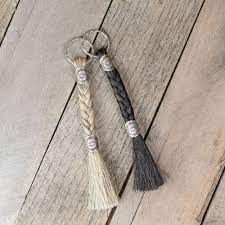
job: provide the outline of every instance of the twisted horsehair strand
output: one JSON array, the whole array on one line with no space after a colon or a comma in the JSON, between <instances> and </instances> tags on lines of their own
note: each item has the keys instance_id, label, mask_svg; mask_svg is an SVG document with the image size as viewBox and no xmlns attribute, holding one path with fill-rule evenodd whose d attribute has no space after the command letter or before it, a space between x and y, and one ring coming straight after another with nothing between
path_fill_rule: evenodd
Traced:
<instances>
[{"instance_id":1,"label":"twisted horsehair strand","mask_svg":"<svg viewBox=\"0 0 225 225\"><path fill-rule=\"evenodd\" d=\"M98 210L111 208L118 205L118 197L115 191L108 171L99 153L98 147L98 143L97 138L94 132L94 113L92 105L92 100L89 85L87 73L85 69L85 66L87 63L86 59L82 57L77 57L73 63L76 69L77 81L78 82L79 96L80 114L83 128L86 135L85 141L88 149L88 163L89 183L88 187L89 191L89 195L88 208Z\"/></svg>"},{"instance_id":2,"label":"twisted horsehair strand","mask_svg":"<svg viewBox=\"0 0 225 225\"><path fill-rule=\"evenodd\" d=\"M129 136L132 137L134 150L134 190L142 191L149 190L157 189L160 185L164 184L160 174L147 146L144 141L143 137L140 135L138 125L135 119L133 108L132 106L124 85L122 81L119 73L113 65L104 48L97 51L97 56L99 59L102 67L105 72L112 87L121 111L121 113L125 122L125 127Z\"/></svg>"}]
</instances>

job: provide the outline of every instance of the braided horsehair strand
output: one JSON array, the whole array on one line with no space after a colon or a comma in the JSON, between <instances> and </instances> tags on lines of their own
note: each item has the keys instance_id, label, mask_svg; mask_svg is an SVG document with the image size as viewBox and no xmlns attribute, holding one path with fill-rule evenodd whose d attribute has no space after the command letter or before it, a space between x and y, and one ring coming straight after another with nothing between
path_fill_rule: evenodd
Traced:
<instances>
[{"instance_id":1,"label":"braided horsehair strand","mask_svg":"<svg viewBox=\"0 0 225 225\"><path fill-rule=\"evenodd\" d=\"M88 149L88 160L89 164L88 168L89 178L89 196L88 209L96 209L98 210L111 208L118 205L118 197L115 191L108 171L99 153L98 148L98 143L97 138L94 132L94 113L92 105L92 100L89 85L87 73L85 69L85 66L87 62L85 58L79 57L74 60L74 65L76 69L77 80L78 84L79 96L79 100L81 120L84 131L86 135L85 142Z\"/></svg>"},{"instance_id":2,"label":"braided horsehair strand","mask_svg":"<svg viewBox=\"0 0 225 225\"><path fill-rule=\"evenodd\" d=\"M124 85L122 81L119 73L112 63L109 57L108 57L105 49L100 49L96 53L102 67L105 72L112 87L116 98L120 108L123 118L125 122L125 127L129 136L132 137L134 150L134 155L133 153L134 159L134 190L143 191L156 189L163 184L163 181L151 154L147 146L144 141L143 137L140 135L138 125L135 119L133 108L132 106Z\"/></svg>"}]
</instances>

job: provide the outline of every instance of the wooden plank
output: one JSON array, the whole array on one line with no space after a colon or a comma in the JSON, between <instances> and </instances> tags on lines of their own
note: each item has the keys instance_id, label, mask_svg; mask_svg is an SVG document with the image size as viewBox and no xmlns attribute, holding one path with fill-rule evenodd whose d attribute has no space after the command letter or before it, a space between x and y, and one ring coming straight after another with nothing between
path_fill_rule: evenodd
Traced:
<instances>
[{"instance_id":1,"label":"wooden plank","mask_svg":"<svg viewBox=\"0 0 225 225\"><path fill-rule=\"evenodd\" d=\"M214 196L210 205L203 223L201 224L204 225L218 225L225 224L225 213L224 215L225 209L224 199L225 181L225 175L224 173L217 188Z\"/></svg>"},{"instance_id":2,"label":"wooden plank","mask_svg":"<svg viewBox=\"0 0 225 225\"><path fill-rule=\"evenodd\" d=\"M147 143L153 146L158 153L159 160L158 162L167 183L155 192L147 192L134 198L135 193L130 189L131 183L128 184L122 203L117 209L111 222L110 225L147 225L151 224L164 225L200 225L201 221L214 189L224 168L225 146L225 85L224 46L224 0L213 1L207 0L204 5L174 76L164 100L155 120L153 126L147 139ZM130 213L123 213L129 208ZM219 222L220 225L224 223Z\"/></svg>"},{"instance_id":3,"label":"wooden plank","mask_svg":"<svg viewBox=\"0 0 225 225\"><path fill-rule=\"evenodd\" d=\"M103 27L112 39L112 49L115 59L132 100L143 134L147 129L186 41L192 26L199 11L202 1L185 0L152 2L145 0L126 1L114 0L104 21ZM77 95L76 90L71 98L51 144L25 202L17 221L17 225L27 224L31 225L50 224L105 224L109 212L105 211L99 212L86 210L86 192L88 180L86 169L86 149L84 145L82 127L80 127L78 115ZM91 69L92 73L90 77L94 99L97 130L103 155L113 176L120 190L131 165L131 139L127 137L117 104L112 91L106 78L96 63Z\"/></svg>"},{"instance_id":4,"label":"wooden plank","mask_svg":"<svg viewBox=\"0 0 225 225\"><path fill-rule=\"evenodd\" d=\"M100 25L110 1L98 0L91 2L87 0L78 1L68 0L63 2L59 0L54 1L48 0L21 0L15 15L0 50L0 112L1 116L0 129L0 143L1 147L0 168L0 225L8 225L12 224L20 209L50 140L67 100L74 85L73 70L67 62L64 55L64 45L66 41L74 35L79 35L87 30Z\"/></svg>"},{"instance_id":5,"label":"wooden plank","mask_svg":"<svg viewBox=\"0 0 225 225\"><path fill-rule=\"evenodd\" d=\"M19 0L1 0L0 3L0 43L1 43L5 34L7 28L15 11Z\"/></svg>"}]
</instances>

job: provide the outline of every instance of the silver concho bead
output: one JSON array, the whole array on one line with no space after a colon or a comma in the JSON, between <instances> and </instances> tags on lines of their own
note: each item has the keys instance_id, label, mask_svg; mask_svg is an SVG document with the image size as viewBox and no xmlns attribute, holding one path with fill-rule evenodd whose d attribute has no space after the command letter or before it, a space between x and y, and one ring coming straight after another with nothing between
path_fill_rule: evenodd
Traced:
<instances>
[{"instance_id":1,"label":"silver concho bead","mask_svg":"<svg viewBox=\"0 0 225 225\"><path fill-rule=\"evenodd\" d=\"M135 120L131 120L127 122L126 121L125 127L127 132L130 137L135 137L139 135L139 127L136 121Z\"/></svg>"},{"instance_id":2,"label":"silver concho bead","mask_svg":"<svg viewBox=\"0 0 225 225\"><path fill-rule=\"evenodd\" d=\"M90 135L86 137L85 140L87 148L91 151L97 150L98 146L98 141L96 136L94 135Z\"/></svg>"},{"instance_id":3,"label":"silver concho bead","mask_svg":"<svg viewBox=\"0 0 225 225\"><path fill-rule=\"evenodd\" d=\"M85 82L86 80L87 82L87 78L88 78L86 70L85 71L84 67L80 67L76 69L77 78L77 82L81 84Z\"/></svg>"},{"instance_id":4,"label":"silver concho bead","mask_svg":"<svg viewBox=\"0 0 225 225\"><path fill-rule=\"evenodd\" d=\"M101 64L104 71L111 71L115 68L114 67L110 59L107 55L103 55L100 59L100 64Z\"/></svg>"}]
</instances>

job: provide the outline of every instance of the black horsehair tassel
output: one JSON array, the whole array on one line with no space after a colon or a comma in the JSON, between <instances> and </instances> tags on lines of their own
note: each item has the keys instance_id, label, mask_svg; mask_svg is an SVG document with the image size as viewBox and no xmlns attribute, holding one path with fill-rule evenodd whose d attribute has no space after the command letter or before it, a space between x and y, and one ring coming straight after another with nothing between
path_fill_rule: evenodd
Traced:
<instances>
[{"instance_id":1,"label":"black horsehair tassel","mask_svg":"<svg viewBox=\"0 0 225 225\"><path fill-rule=\"evenodd\" d=\"M133 140L133 146L134 152L133 156L134 160L134 190L141 191L152 190L156 189L163 184L163 180L159 172L151 154L143 138L139 132L139 128L134 116L133 108L132 106L124 85L122 81L119 73L112 63L110 59L107 54L105 49L101 49L97 51L97 55L100 60L100 63L107 76L114 91L115 96L119 105L121 112L125 122L125 127L128 134Z\"/></svg>"}]
</instances>

